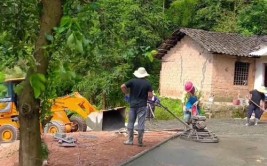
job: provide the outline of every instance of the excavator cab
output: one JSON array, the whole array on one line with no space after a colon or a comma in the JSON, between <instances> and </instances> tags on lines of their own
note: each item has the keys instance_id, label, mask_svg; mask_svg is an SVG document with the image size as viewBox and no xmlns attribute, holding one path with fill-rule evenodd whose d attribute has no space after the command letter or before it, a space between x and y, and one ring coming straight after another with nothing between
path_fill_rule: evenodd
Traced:
<instances>
[{"instance_id":1,"label":"excavator cab","mask_svg":"<svg viewBox=\"0 0 267 166\"><path fill-rule=\"evenodd\" d=\"M25 79L23 78L17 78L13 79L8 79L6 80L2 83L0 83L0 142L11 142L17 140L19 137L19 131L18 114L19 114L17 108L17 95L16 95L14 90L16 85L17 85Z\"/></svg>"}]
</instances>

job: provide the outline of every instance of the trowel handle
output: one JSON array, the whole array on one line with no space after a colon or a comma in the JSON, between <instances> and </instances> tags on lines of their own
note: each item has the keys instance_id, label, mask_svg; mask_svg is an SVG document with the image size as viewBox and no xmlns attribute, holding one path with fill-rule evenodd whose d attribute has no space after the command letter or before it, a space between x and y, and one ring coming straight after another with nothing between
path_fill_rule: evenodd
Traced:
<instances>
[{"instance_id":1,"label":"trowel handle","mask_svg":"<svg viewBox=\"0 0 267 166\"><path fill-rule=\"evenodd\" d=\"M159 103L158 102L157 106L161 107L167 111L168 112L180 122L188 129L191 129L191 127L186 123L174 114L166 107Z\"/></svg>"}]
</instances>

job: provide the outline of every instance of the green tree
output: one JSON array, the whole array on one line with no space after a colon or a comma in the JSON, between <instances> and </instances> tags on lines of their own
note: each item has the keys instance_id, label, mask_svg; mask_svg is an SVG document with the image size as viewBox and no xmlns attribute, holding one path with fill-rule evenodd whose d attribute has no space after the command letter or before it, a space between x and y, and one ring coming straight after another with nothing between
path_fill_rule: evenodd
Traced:
<instances>
[{"instance_id":1,"label":"green tree","mask_svg":"<svg viewBox=\"0 0 267 166\"><path fill-rule=\"evenodd\" d=\"M162 9L161 3L154 3L150 1L142 2L127 0L120 1L116 0L111 0L109 1L97 1L89 4L73 3L68 4L73 7L69 12L70 16L76 19L81 28L82 32L87 40L87 44L82 55L83 59L73 57L72 60L73 68L77 73L77 77L82 76L83 79L79 80L74 88L76 89L92 101L92 103L96 104L104 108L117 105L124 100L122 100L122 94L119 88L121 84L132 76L132 72L138 67L143 65L149 69L149 65L153 70L148 57L152 55L151 51L156 48L157 45L166 33L167 24Z\"/></svg>"},{"instance_id":2,"label":"green tree","mask_svg":"<svg viewBox=\"0 0 267 166\"><path fill-rule=\"evenodd\" d=\"M39 97L41 92L45 90L45 75L47 75L47 71L49 62L48 55L47 57L44 47L49 44L46 38L46 35L52 34L53 28L58 25L62 16L62 5L61 0L41 0L42 10L42 15L40 21L40 28L38 37L35 45L34 58L36 62L33 66L30 66L29 70L28 70L22 93L19 96L19 121L21 126L20 131L21 140L20 141L20 154L19 161L20 165L27 166L34 166L42 164L41 151L40 125L40 101Z\"/></svg>"},{"instance_id":3,"label":"green tree","mask_svg":"<svg viewBox=\"0 0 267 166\"><path fill-rule=\"evenodd\" d=\"M250 4L248 4L243 8L239 11L238 20L239 32L243 33L245 35L266 35L267 33L267 1L265 0L255 0Z\"/></svg>"},{"instance_id":4,"label":"green tree","mask_svg":"<svg viewBox=\"0 0 267 166\"><path fill-rule=\"evenodd\" d=\"M0 32L1 36L1 58L4 63L8 58L10 63L6 63L0 67L2 68L18 66L22 58L21 66L28 66L22 70L27 71L26 81L23 84L23 89L19 96L19 104L21 131L20 156L20 165L40 165L41 161L41 148L40 129L39 124L40 116L47 111L43 108L45 102L49 97L58 95L73 89L79 89L93 99L99 99L100 103L105 107L109 104L115 105L121 98L117 96L120 92L119 87L122 82L131 77L134 69L142 65L146 65L152 69L154 68L150 63L148 57L153 56L152 51L160 41L165 32L166 25L161 6L152 7L153 3L148 2L146 3L128 0L124 0L124 3L115 0L109 1L99 1L87 3L79 1L65 1L63 6L60 1L43 0L39 4L36 0L26 1L12 1L6 0L3 6L8 6L6 11L1 10L3 16L1 21L4 23ZM74 78L76 72L77 77L70 82L66 81L70 78ZM60 27L57 26L61 19ZM18 20L18 22L14 22L10 20ZM61 20L62 12L64 16ZM16 33L18 28L20 33ZM161 13L156 16L155 13ZM39 104L42 99L42 105ZM40 112L40 105L42 108Z\"/></svg>"},{"instance_id":5,"label":"green tree","mask_svg":"<svg viewBox=\"0 0 267 166\"><path fill-rule=\"evenodd\" d=\"M0 4L1 9L0 12L0 59L1 63L0 67L3 71L7 67L11 68L15 66L15 65L19 65L21 68L26 69L25 64L32 56L33 47L33 43L36 38L37 31L35 27L38 27L38 23L39 9L35 0L23 1L7 0L3 0Z\"/></svg>"},{"instance_id":6,"label":"green tree","mask_svg":"<svg viewBox=\"0 0 267 166\"><path fill-rule=\"evenodd\" d=\"M226 1L221 1L221 11L222 11L217 23L213 26L212 30L220 32L238 32L238 17L239 11L243 8L245 4L243 0L230 0Z\"/></svg>"},{"instance_id":7,"label":"green tree","mask_svg":"<svg viewBox=\"0 0 267 166\"><path fill-rule=\"evenodd\" d=\"M173 2L172 2L169 9L167 11L167 18L173 23L171 24L176 27L173 28L182 27L191 27L193 22L193 19L196 13L196 8L199 3L199 0L177 0Z\"/></svg>"},{"instance_id":8,"label":"green tree","mask_svg":"<svg viewBox=\"0 0 267 166\"><path fill-rule=\"evenodd\" d=\"M237 12L241 6L242 6L243 2L242 0L220 0L216 1L212 0L200 0L197 9L196 14L194 18L194 27L206 30L212 30L225 32L223 31L231 31L236 30L236 18Z\"/></svg>"},{"instance_id":9,"label":"green tree","mask_svg":"<svg viewBox=\"0 0 267 166\"><path fill-rule=\"evenodd\" d=\"M19 105L21 129L20 165L40 165L41 161L40 152L41 145L39 121L42 116L49 111L49 105L45 102L51 98L63 95L71 91L78 90L95 104L104 108L121 105L123 95L119 88L122 83L132 77L133 71L143 65L151 75L150 79L155 90L158 86L160 66L160 61L154 60L155 50L168 35L179 27L187 27L226 32L239 32L250 35L255 34L266 34L266 0L256 0L247 4L241 0L152 0L113 0L83 1L78 0L70 1L53 0L44 0L40 1L34 0L20 1L10 0L2 0L0 4L0 69L8 74L13 72L20 73L27 72L24 88L20 95Z\"/></svg>"}]
</instances>

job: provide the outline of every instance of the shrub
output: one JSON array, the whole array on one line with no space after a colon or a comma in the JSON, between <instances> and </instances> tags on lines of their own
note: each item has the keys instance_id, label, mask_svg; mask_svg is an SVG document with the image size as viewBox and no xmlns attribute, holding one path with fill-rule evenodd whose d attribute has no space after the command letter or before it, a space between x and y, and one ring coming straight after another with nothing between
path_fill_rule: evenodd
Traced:
<instances>
[{"instance_id":1,"label":"shrub","mask_svg":"<svg viewBox=\"0 0 267 166\"><path fill-rule=\"evenodd\" d=\"M42 140L41 147L41 152L42 160L47 160L48 159L49 151L47 146L45 142Z\"/></svg>"},{"instance_id":2,"label":"shrub","mask_svg":"<svg viewBox=\"0 0 267 166\"><path fill-rule=\"evenodd\" d=\"M182 108L181 101L177 99L164 98L160 98L160 103L170 111L176 115L176 116L181 117L183 116L183 112ZM168 112L164 109L160 107L156 107L155 112L156 119L161 120L170 120L175 118Z\"/></svg>"},{"instance_id":3,"label":"shrub","mask_svg":"<svg viewBox=\"0 0 267 166\"><path fill-rule=\"evenodd\" d=\"M180 118L183 117L183 113L182 108L181 101L177 99L164 98L160 98L160 103L170 111ZM156 106L155 111L155 115L157 120L170 120L175 119L171 114L164 109L160 107ZM129 105L127 105L126 112L126 122L128 122L128 118L129 110L130 110Z\"/></svg>"}]
</instances>

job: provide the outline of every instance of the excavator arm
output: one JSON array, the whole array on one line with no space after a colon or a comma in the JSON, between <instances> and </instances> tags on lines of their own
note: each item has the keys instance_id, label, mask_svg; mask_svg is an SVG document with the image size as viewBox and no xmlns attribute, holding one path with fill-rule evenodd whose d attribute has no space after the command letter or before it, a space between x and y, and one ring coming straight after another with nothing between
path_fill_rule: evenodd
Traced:
<instances>
[{"instance_id":1,"label":"excavator arm","mask_svg":"<svg viewBox=\"0 0 267 166\"><path fill-rule=\"evenodd\" d=\"M93 112L97 111L96 108L91 105L87 99L82 96L77 92L74 92L74 93L55 99L53 104L51 108L52 112L55 112L65 110L63 111L69 110L77 114L83 118L84 119L86 119L91 112Z\"/></svg>"},{"instance_id":2,"label":"excavator arm","mask_svg":"<svg viewBox=\"0 0 267 166\"><path fill-rule=\"evenodd\" d=\"M51 101L52 103L51 109L53 116L50 121L55 123L59 122L66 125L71 124L71 131L75 130L73 124L74 123L78 124L79 127L79 131L86 131L85 126L93 130L110 130L119 128L124 127L125 119L125 107L118 107L106 110L102 110L98 111L93 105L91 105L89 101L77 92L72 93L72 94L57 98ZM68 117L66 111L69 111L75 115ZM66 131L70 131L70 128L66 127ZM82 118L82 121L77 119L78 118Z\"/></svg>"}]
</instances>

